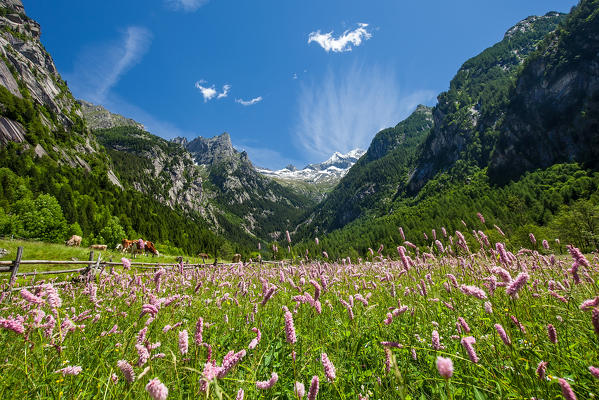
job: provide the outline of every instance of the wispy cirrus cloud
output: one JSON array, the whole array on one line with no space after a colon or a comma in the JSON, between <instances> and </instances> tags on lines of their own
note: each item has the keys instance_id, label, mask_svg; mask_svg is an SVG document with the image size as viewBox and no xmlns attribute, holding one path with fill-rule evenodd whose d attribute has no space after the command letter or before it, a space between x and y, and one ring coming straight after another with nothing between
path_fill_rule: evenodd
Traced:
<instances>
[{"instance_id":1,"label":"wispy cirrus cloud","mask_svg":"<svg viewBox=\"0 0 599 400\"><path fill-rule=\"evenodd\" d=\"M77 97L101 104L106 98L111 90L128 71L141 61L149 48L152 40L152 33L144 27L130 26L124 32L121 39L115 42L91 45L84 49L76 59L73 71L65 74L70 87Z\"/></svg>"},{"instance_id":2,"label":"wispy cirrus cloud","mask_svg":"<svg viewBox=\"0 0 599 400\"><path fill-rule=\"evenodd\" d=\"M207 102L213 99L213 98L220 99L228 97L228 94L232 86L228 84L223 85L221 92L218 92L215 87L215 85L207 86L203 86L207 83L205 80L201 80L195 83L195 87L200 91L204 99L204 102Z\"/></svg>"},{"instance_id":3,"label":"wispy cirrus cloud","mask_svg":"<svg viewBox=\"0 0 599 400\"><path fill-rule=\"evenodd\" d=\"M236 99L235 102L240 104L244 106L250 106L260 102L263 100L262 96L259 96L250 100Z\"/></svg>"},{"instance_id":4,"label":"wispy cirrus cloud","mask_svg":"<svg viewBox=\"0 0 599 400\"><path fill-rule=\"evenodd\" d=\"M168 7L174 10L180 10L186 12L193 12L195 11L210 1L208 0L164 0Z\"/></svg>"},{"instance_id":5,"label":"wispy cirrus cloud","mask_svg":"<svg viewBox=\"0 0 599 400\"><path fill-rule=\"evenodd\" d=\"M425 90L416 91L405 95L401 94L393 72L379 68L367 68L354 65L344 75L328 73L322 81L302 85L298 105L298 119L295 129L295 143L315 161L329 156L337 150L344 153L356 148L366 149L375 134L382 129L393 126L406 117L419 103L430 103L436 97L436 92Z\"/></svg>"},{"instance_id":6,"label":"wispy cirrus cloud","mask_svg":"<svg viewBox=\"0 0 599 400\"><path fill-rule=\"evenodd\" d=\"M367 30L368 24L364 23L359 23L357 28L353 30L346 30L337 38L333 37L333 32L323 33L319 30L315 32L310 32L308 39L308 43L315 42L319 44L326 52L348 52L353 49L352 45L356 47L361 45L362 41L370 39L372 37L372 33Z\"/></svg>"}]
</instances>

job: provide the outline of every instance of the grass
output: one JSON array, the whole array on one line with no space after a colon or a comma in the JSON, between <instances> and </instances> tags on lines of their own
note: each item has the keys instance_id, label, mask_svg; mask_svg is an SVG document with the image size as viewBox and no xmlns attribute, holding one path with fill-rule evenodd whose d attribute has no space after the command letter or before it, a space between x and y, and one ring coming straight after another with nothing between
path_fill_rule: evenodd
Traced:
<instances>
[{"instance_id":1,"label":"grass","mask_svg":"<svg viewBox=\"0 0 599 400\"><path fill-rule=\"evenodd\" d=\"M24 240L0 239L0 247L8 250L10 253L0 258L0 260L14 260L19 246L24 248L22 258L28 260L89 260L90 252L93 249L82 247L72 247L61 244ZM171 264L176 262L178 255L160 254L160 256L144 255L137 255L134 261L139 262L166 263ZM131 254L108 249L110 250L104 251L93 250L95 261L100 253L103 261L107 261L111 259L117 262L123 257L131 258ZM64 265L22 265L18 270L22 272L27 272L35 270L40 271L45 271L55 269L64 269ZM202 259L198 257L183 257L184 262L188 261L192 264L198 263L202 263ZM206 259L206 263L212 263L214 259Z\"/></svg>"},{"instance_id":2,"label":"grass","mask_svg":"<svg viewBox=\"0 0 599 400\"><path fill-rule=\"evenodd\" d=\"M169 398L233 399L241 388L247 399L295 399L294 382L302 382L307 390L314 375L320 380L319 399L431 399L562 399L559 377L567 380L580 400L598 398L598 382L587 367L599 365L599 323L593 326L592 313L599 315L599 300L584 311L580 306L586 300L594 300L599 291L595 282L599 275L599 257L577 255L578 271L571 271L572 259L564 260L527 251L501 259L493 245L473 253L455 249L443 238L445 253L432 248L408 253L405 259L362 264L307 262L297 264L209 267L181 272L176 269L153 272L116 269L112 274L107 271L88 285L71 283L53 290L50 282L30 290L34 296L17 294L0 306L0 368L8 373L0 374L0 397L47 398L150 398L144 387L151 378L157 378L169 389ZM223 376L211 381L206 392L202 383L210 360L219 368L229 352L241 352L241 361ZM452 377L445 381L435 367L437 356L451 358L454 368ZM291 343L286 333L285 306L291 311L297 342ZM128 383L116 362L126 360L139 378ZM325 352L337 371L329 381L320 360ZM279 378L271 389L259 390L255 382L268 380L275 371ZM473 344L478 360L472 359L461 340L471 336L477 341ZM70 366L81 366L81 374L63 376L58 370ZM541 361L548 361L546 378L540 380L535 369ZM494 325L501 324L511 342L504 344ZM520 275L522 284L511 296L507 290ZM483 289L482 295L473 296L463 284ZM558 331L555 344L548 336L549 323ZM252 327L260 331L261 339L254 349L248 346L257 335ZM441 347L432 346L433 330L439 333ZM504 268L511 277L503 283L499 268ZM202 321L201 339L195 340L200 317ZM155 318L143 311L157 307ZM189 337L188 347L182 341L183 330ZM397 342L395 348L381 342Z\"/></svg>"}]
</instances>

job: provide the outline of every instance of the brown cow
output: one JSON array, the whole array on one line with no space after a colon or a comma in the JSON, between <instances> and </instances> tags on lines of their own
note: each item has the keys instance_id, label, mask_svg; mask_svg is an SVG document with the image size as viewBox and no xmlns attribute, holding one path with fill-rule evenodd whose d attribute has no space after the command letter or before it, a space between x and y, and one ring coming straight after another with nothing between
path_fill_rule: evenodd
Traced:
<instances>
[{"instance_id":1,"label":"brown cow","mask_svg":"<svg viewBox=\"0 0 599 400\"><path fill-rule=\"evenodd\" d=\"M145 252L149 252L156 256L159 256L159 253L152 242L150 241L145 241L145 243L144 248Z\"/></svg>"},{"instance_id":2,"label":"brown cow","mask_svg":"<svg viewBox=\"0 0 599 400\"><path fill-rule=\"evenodd\" d=\"M90 248L96 250L105 251L107 249L107 245L95 244L94 244L90 246Z\"/></svg>"},{"instance_id":3,"label":"brown cow","mask_svg":"<svg viewBox=\"0 0 599 400\"><path fill-rule=\"evenodd\" d=\"M122 239L121 246L120 250L123 252L127 252L130 249L134 242L134 240Z\"/></svg>"},{"instance_id":4,"label":"brown cow","mask_svg":"<svg viewBox=\"0 0 599 400\"><path fill-rule=\"evenodd\" d=\"M82 237L77 235L72 235L71 237L66 243L67 246L79 246L81 245Z\"/></svg>"},{"instance_id":5,"label":"brown cow","mask_svg":"<svg viewBox=\"0 0 599 400\"><path fill-rule=\"evenodd\" d=\"M233 263L237 263L241 261L241 255L239 254L235 254L233 257L232 261Z\"/></svg>"}]
</instances>

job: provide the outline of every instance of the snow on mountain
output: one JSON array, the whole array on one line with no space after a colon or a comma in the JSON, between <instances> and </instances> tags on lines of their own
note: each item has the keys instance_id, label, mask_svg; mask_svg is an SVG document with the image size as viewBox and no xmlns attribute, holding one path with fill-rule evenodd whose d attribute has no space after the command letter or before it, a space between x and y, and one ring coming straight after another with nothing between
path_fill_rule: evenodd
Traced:
<instances>
[{"instance_id":1,"label":"snow on mountain","mask_svg":"<svg viewBox=\"0 0 599 400\"><path fill-rule=\"evenodd\" d=\"M359 149L355 149L345 154L336 152L327 160L320 163L310 164L300 170L291 165L279 170L274 171L267 169L256 169L261 173L266 176L287 181L300 181L310 183L319 183L336 184L358 160L366 151Z\"/></svg>"}]
</instances>

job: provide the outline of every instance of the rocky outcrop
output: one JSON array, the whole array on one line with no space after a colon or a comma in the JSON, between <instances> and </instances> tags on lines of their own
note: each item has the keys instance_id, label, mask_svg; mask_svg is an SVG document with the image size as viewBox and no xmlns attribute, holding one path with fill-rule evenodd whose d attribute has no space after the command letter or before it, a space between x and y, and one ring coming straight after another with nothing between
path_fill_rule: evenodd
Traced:
<instances>
[{"instance_id":1,"label":"rocky outcrop","mask_svg":"<svg viewBox=\"0 0 599 400\"><path fill-rule=\"evenodd\" d=\"M433 112L433 130L425 142L421 156L415 169L411 174L408 187L411 193L416 193L431 179L437 174L451 170L459 159L466 164L483 168L487 166L497 140L498 130L506 111L506 106L509 102L511 86L526 59L536 50L538 41L554 30L565 17L563 14L552 12L540 17L528 17L507 31L502 41L491 47L464 63L451 82L449 90L438 95L438 103Z\"/></svg>"},{"instance_id":2,"label":"rocky outcrop","mask_svg":"<svg viewBox=\"0 0 599 400\"><path fill-rule=\"evenodd\" d=\"M583 1L574 12L563 29L549 36L543 44L538 54L531 58L520 75L506 114L500 137L489 166L488 173L494 183L504 184L528 171L548 167L559 162L578 162L595 169L599 168L599 18L596 7L588 1Z\"/></svg>"},{"instance_id":3,"label":"rocky outcrop","mask_svg":"<svg viewBox=\"0 0 599 400\"><path fill-rule=\"evenodd\" d=\"M0 144L4 145L11 141L19 143L25 142L25 131L22 125L18 122L9 119L4 117L0 117Z\"/></svg>"},{"instance_id":4,"label":"rocky outcrop","mask_svg":"<svg viewBox=\"0 0 599 400\"><path fill-rule=\"evenodd\" d=\"M25 15L22 2L18 0L0 0L0 8L6 9L6 14L0 16L0 55L5 63L0 63L0 83L15 95L20 97L17 80L21 82L36 103L42 104L50 111L55 114L60 125L67 128L71 127L73 123L71 114L81 115L65 83L60 76L51 57L40 42L41 30L39 24Z\"/></svg>"},{"instance_id":5,"label":"rocky outcrop","mask_svg":"<svg viewBox=\"0 0 599 400\"><path fill-rule=\"evenodd\" d=\"M196 163L200 165L213 165L219 162L227 159L237 154L237 151L233 148L230 136L227 132L211 138L198 137L189 142L181 142L184 146L193 156Z\"/></svg>"},{"instance_id":6,"label":"rocky outcrop","mask_svg":"<svg viewBox=\"0 0 599 400\"><path fill-rule=\"evenodd\" d=\"M0 60L0 85L1 85L8 89L10 93L19 98L22 98L22 94L21 94L19 89L18 84L11 72L4 61L5 60Z\"/></svg>"},{"instance_id":7,"label":"rocky outcrop","mask_svg":"<svg viewBox=\"0 0 599 400\"><path fill-rule=\"evenodd\" d=\"M135 127L141 130L145 130L144 125L133 120L111 112L102 106L93 104L84 100L77 100L89 128L93 130L100 129L105 129L123 126L130 126Z\"/></svg>"}]
</instances>

